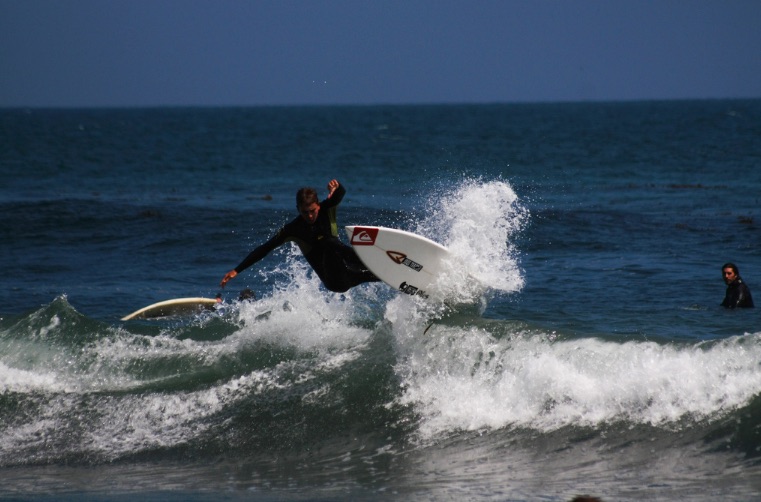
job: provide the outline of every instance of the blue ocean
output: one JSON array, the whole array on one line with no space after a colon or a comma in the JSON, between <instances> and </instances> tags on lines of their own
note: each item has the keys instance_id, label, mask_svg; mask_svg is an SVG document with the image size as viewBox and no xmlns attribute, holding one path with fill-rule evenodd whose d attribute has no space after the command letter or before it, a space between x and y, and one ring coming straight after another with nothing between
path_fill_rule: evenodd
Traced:
<instances>
[{"instance_id":1,"label":"blue ocean","mask_svg":"<svg viewBox=\"0 0 761 502\"><path fill-rule=\"evenodd\" d=\"M760 500L761 486L761 100L656 102L312 107L0 110L0 498L19 500L159 501L274 500L567 501L583 493L607 501ZM447 302L406 295L380 283L363 284L342 295L326 291L293 244L283 246L220 289L222 276L296 214L295 191L313 185L324 198L328 181L336 178L348 189L337 215L340 225L380 225L412 231L449 247L469 279L451 282ZM217 296L224 299L216 310L153 320L119 320L140 307L172 298ZM756 298L757 309L723 310L722 264L733 261ZM256 301L237 300L244 287L255 291Z\"/></svg>"}]
</instances>

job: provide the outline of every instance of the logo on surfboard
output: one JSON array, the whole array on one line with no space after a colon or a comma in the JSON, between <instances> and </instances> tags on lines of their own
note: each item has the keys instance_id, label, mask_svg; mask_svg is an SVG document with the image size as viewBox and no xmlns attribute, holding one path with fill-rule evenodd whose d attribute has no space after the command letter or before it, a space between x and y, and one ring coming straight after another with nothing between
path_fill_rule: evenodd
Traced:
<instances>
[{"instance_id":1,"label":"logo on surfboard","mask_svg":"<svg viewBox=\"0 0 761 502\"><path fill-rule=\"evenodd\" d=\"M351 244L355 246L359 246L363 245L370 246L374 245L376 240L379 229L370 227L355 227L352 234L351 240Z\"/></svg>"},{"instance_id":2,"label":"logo on surfboard","mask_svg":"<svg viewBox=\"0 0 761 502\"><path fill-rule=\"evenodd\" d=\"M409 284L405 281L400 284L399 289L403 293L414 296L420 296L424 298L428 298L428 294L424 291L414 286Z\"/></svg>"},{"instance_id":3,"label":"logo on surfboard","mask_svg":"<svg viewBox=\"0 0 761 502\"><path fill-rule=\"evenodd\" d=\"M424 266L408 258L406 254L400 252L392 251L386 251L386 253L391 260L398 264L406 266L419 273L423 268Z\"/></svg>"}]
</instances>

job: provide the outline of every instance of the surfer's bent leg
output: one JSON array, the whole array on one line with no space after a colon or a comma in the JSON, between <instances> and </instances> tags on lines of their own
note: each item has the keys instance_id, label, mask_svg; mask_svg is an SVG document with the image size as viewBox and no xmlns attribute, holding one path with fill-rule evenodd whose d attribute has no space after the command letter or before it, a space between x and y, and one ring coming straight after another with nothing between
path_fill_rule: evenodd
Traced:
<instances>
[{"instance_id":1,"label":"surfer's bent leg","mask_svg":"<svg viewBox=\"0 0 761 502\"><path fill-rule=\"evenodd\" d=\"M352 277L356 282L355 285L367 282L376 282L380 281L362 262L356 253L353 248L342 244L340 252L348 275Z\"/></svg>"},{"instance_id":2,"label":"surfer's bent leg","mask_svg":"<svg viewBox=\"0 0 761 502\"><path fill-rule=\"evenodd\" d=\"M366 282L379 282L378 278L362 264L353 249L339 242L331 244L329 251L324 254L323 261L324 278L323 282L327 289L336 292L344 292L353 287Z\"/></svg>"}]
</instances>

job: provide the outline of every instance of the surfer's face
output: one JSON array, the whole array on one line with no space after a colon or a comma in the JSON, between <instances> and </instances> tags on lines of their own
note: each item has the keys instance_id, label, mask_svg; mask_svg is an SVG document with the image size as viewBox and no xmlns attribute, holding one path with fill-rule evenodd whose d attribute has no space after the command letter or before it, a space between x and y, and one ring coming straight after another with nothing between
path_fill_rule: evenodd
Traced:
<instances>
[{"instance_id":1,"label":"surfer's face","mask_svg":"<svg viewBox=\"0 0 761 502\"><path fill-rule=\"evenodd\" d=\"M723 269L723 277L726 284L729 284L738 278L734 271L731 267L728 267Z\"/></svg>"},{"instance_id":2,"label":"surfer's face","mask_svg":"<svg viewBox=\"0 0 761 502\"><path fill-rule=\"evenodd\" d=\"M319 211L320 207L318 203L312 203L309 205L300 207L299 212L302 217L306 222L310 224L314 224L318 216Z\"/></svg>"}]
</instances>

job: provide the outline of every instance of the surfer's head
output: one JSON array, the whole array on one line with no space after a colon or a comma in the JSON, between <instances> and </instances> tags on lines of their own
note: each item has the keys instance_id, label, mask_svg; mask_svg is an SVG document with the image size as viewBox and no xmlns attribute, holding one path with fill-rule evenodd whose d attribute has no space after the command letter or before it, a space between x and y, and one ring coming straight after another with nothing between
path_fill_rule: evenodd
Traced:
<instances>
[{"instance_id":1,"label":"surfer's head","mask_svg":"<svg viewBox=\"0 0 761 502\"><path fill-rule=\"evenodd\" d=\"M739 278L739 271L736 265L732 263L725 263L722 268L722 272L723 278L726 284L729 284Z\"/></svg>"},{"instance_id":2,"label":"surfer's head","mask_svg":"<svg viewBox=\"0 0 761 502\"><path fill-rule=\"evenodd\" d=\"M306 187L298 190L296 197L297 206L297 210L304 220L311 224L315 223L320 209L316 190L310 187Z\"/></svg>"}]
</instances>

